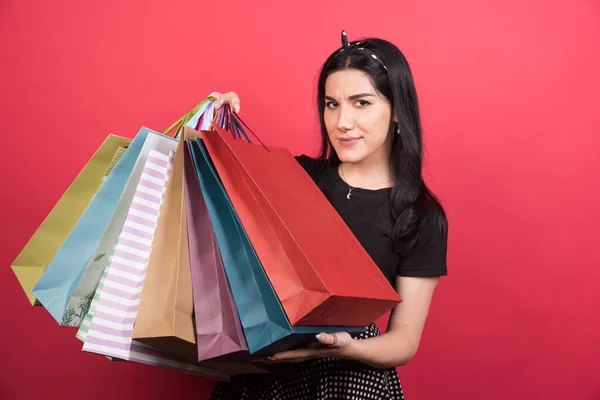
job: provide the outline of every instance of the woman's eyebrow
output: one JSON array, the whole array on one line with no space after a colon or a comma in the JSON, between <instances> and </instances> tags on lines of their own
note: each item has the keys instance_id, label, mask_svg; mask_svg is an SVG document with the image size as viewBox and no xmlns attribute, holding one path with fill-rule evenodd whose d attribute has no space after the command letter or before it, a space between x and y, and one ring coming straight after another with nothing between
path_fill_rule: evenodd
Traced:
<instances>
[{"instance_id":1,"label":"woman's eyebrow","mask_svg":"<svg viewBox=\"0 0 600 400\"><path fill-rule=\"evenodd\" d=\"M377 97L373 94L371 93L358 93L360 94L355 94L348 97L349 100L354 100L365 97ZM336 99L330 96L326 95L325 94L325 99L333 101L336 101Z\"/></svg>"}]
</instances>

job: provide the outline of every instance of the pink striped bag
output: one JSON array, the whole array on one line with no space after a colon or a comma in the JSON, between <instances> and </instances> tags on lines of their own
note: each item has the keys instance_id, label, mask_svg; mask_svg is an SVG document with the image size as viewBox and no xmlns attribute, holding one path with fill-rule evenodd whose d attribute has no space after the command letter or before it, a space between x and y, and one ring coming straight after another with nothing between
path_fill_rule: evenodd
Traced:
<instances>
[{"instance_id":1,"label":"pink striped bag","mask_svg":"<svg viewBox=\"0 0 600 400\"><path fill-rule=\"evenodd\" d=\"M136 317L157 222L174 155L172 151L167 155L151 150L145 165L125 222L104 275L103 283L96 294L97 300L85 338L83 350L124 360L165 367L200 375L224 379L229 378L226 374L176 358L170 355L151 348L132 339L133 327Z\"/></svg>"}]
</instances>

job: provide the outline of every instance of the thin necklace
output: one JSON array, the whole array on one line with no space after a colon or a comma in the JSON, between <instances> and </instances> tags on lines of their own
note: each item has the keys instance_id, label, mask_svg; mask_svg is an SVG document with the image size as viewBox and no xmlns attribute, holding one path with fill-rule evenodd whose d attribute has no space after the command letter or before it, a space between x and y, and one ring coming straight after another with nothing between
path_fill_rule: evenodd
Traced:
<instances>
[{"instance_id":1,"label":"thin necklace","mask_svg":"<svg viewBox=\"0 0 600 400\"><path fill-rule=\"evenodd\" d=\"M342 177L348 188L349 189L346 198L350 200L351 196L352 190L356 188L368 188L385 184L393 181L393 179L391 179L387 181L381 183L359 187L352 187L347 181L344 173L343 166L340 166L341 174L342 172Z\"/></svg>"}]
</instances>

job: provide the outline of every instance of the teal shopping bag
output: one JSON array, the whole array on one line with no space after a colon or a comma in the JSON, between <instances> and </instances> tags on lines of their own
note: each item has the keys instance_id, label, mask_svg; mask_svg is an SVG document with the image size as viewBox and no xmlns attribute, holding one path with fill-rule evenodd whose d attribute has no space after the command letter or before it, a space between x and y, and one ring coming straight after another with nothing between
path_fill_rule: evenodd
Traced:
<instances>
[{"instance_id":1,"label":"teal shopping bag","mask_svg":"<svg viewBox=\"0 0 600 400\"><path fill-rule=\"evenodd\" d=\"M189 143L200 183L226 273L242 325L250 353L259 356L267 355L291 349L315 340L315 334L322 332L361 332L365 327L301 326L292 326L272 286L223 186L202 140L198 139Z\"/></svg>"},{"instance_id":2,"label":"teal shopping bag","mask_svg":"<svg viewBox=\"0 0 600 400\"><path fill-rule=\"evenodd\" d=\"M138 133L90 203L57 252L38 282L33 288L32 293L54 318L57 322L61 322L69 300L81 278L103 235L113 214L138 158L148 134L160 134L143 127Z\"/></svg>"}]
</instances>

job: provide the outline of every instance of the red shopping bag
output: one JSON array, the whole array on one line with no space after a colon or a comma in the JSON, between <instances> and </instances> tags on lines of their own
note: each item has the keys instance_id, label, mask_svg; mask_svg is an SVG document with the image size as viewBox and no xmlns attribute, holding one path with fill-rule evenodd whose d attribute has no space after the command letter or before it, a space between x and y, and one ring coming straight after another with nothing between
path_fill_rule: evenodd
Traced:
<instances>
[{"instance_id":1,"label":"red shopping bag","mask_svg":"<svg viewBox=\"0 0 600 400\"><path fill-rule=\"evenodd\" d=\"M215 126L216 131L203 131L202 136L228 195L276 292L292 325L365 326L374 321L402 300L336 211L288 150L252 144L236 138L225 130ZM245 134L239 123L235 126Z\"/></svg>"}]
</instances>

